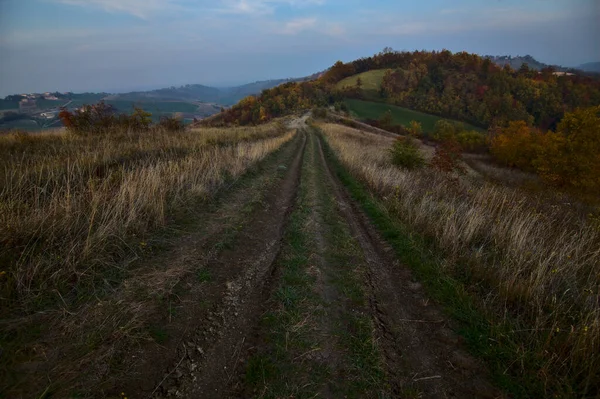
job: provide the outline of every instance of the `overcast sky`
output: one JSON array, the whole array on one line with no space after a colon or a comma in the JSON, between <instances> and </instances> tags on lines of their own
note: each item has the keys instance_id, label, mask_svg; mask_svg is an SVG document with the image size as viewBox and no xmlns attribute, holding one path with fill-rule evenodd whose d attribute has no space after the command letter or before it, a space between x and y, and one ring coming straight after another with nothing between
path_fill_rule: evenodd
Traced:
<instances>
[{"instance_id":1,"label":"overcast sky","mask_svg":"<svg viewBox=\"0 0 600 399\"><path fill-rule=\"evenodd\" d=\"M0 96L21 92L60 91L124 91L194 83L220 86L267 79L304 76L327 68L339 59L346 61L373 54L388 46L398 50L417 49L463 51L495 55L531 55L543 62L568 66L600 60L600 0L238 0L0 0Z\"/></svg>"}]
</instances>

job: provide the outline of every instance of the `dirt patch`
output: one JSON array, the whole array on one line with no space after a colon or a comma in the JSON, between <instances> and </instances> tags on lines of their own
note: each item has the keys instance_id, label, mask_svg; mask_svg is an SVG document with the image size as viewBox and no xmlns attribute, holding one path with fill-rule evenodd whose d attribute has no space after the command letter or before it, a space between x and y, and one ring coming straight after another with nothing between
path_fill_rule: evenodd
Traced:
<instances>
[{"instance_id":1,"label":"dirt patch","mask_svg":"<svg viewBox=\"0 0 600 399\"><path fill-rule=\"evenodd\" d=\"M273 262L278 254L285 225L295 197L300 174L300 167L306 141L304 135L290 166L280 165L287 172L280 185L274 188L265 199L262 207L253 217L247 227L241 231L232 246L210 262L210 270L215 271L214 279L220 283L214 285L213 292L207 292L200 284L192 290L190 295L215 299L207 312L188 311L183 319L190 320L190 325L177 327L188 331L177 349L178 359L164 375L158 386L150 394L157 398L172 397L187 397L218 398L224 396L224 391L236 373L236 369L243 360L241 353L247 335L259 318L264 291L268 289L271 279Z\"/></svg>"},{"instance_id":2,"label":"dirt patch","mask_svg":"<svg viewBox=\"0 0 600 399\"><path fill-rule=\"evenodd\" d=\"M489 398L502 397L501 393L488 382L484 366L466 352L460 343L460 338L451 330L451 323L437 306L429 301L418 283L413 278L410 271L393 259L390 247L385 244L363 213L359 210L330 170L320 144L319 146L321 161L327 165L327 174L334 188L334 193L353 235L359 242L368 263L367 282L371 312L377 328L378 342L385 356L387 373L394 395L404 396L409 393L426 397L468 397Z\"/></svg>"}]
</instances>

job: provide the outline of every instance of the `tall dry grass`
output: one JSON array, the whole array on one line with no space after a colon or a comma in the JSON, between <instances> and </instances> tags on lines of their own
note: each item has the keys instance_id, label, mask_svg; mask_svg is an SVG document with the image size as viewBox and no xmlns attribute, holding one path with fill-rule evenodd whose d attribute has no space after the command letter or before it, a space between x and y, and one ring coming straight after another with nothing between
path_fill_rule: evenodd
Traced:
<instances>
[{"instance_id":1,"label":"tall dry grass","mask_svg":"<svg viewBox=\"0 0 600 399\"><path fill-rule=\"evenodd\" d=\"M456 265L467 265L471 285L468 289L478 293L483 299L481 303L502 322L516 322L526 330L507 338L521 344L523 360L532 351L542 360L535 372L544 383L555 388L567 380L576 385L581 392L597 392L600 366L600 230L598 225L570 210L568 206L544 206L543 200L537 202L520 190L491 184L469 175L450 180L427 168L416 171L403 170L392 166L388 150L393 143L392 139L333 124L320 125L329 144L346 168L382 198L389 212L432 239L448 261L444 264L449 273L460 273ZM520 359L515 359L515 367L521 364Z\"/></svg>"},{"instance_id":2,"label":"tall dry grass","mask_svg":"<svg viewBox=\"0 0 600 399\"><path fill-rule=\"evenodd\" d=\"M257 162L290 140L294 133L275 123L263 126L227 129L197 129L176 134L158 130L141 133L123 131L109 135L79 136L66 134L40 135L11 134L0 137L0 269L2 304L1 313L5 315L16 309L20 312L39 309L48 295L56 297L85 291L97 279L110 272L117 259L127 253L128 246L153 230L166 224L172 216L184 208L198 205L198 201L215 195L227 182L237 178Z\"/></svg>"}]
</instances>

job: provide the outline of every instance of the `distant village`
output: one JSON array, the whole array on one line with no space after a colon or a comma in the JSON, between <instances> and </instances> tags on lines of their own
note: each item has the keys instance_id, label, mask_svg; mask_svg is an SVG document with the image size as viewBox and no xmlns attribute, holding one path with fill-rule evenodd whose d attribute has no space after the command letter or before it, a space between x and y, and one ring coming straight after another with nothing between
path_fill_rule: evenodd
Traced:
<instances>
[{"instance_id":1,"label":"distant village","mask_svg":"<svg viewBox=\"0 0 600 399\"><path fill-rule=\"evenodd\" d=\"M58 101L69 98L71 93L55 93L48 92L44 93L35 93L15 95L9 96L5 98L5 100L12 101L18 101L19 107L19 111L25 113L29 112L36 111L38 107L37 101L39 100ZM52 116L42 114L42 116L51 118L55 116L55 112ZM50 114L49 112L44 114Z\"/></svg>"}]
</instances>

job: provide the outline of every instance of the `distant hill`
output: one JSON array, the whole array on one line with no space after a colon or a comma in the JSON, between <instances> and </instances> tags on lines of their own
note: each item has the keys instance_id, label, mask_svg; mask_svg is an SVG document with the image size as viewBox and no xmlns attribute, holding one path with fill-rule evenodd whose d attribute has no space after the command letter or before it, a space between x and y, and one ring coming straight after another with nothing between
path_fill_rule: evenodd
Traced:
<instances>
[{"instance_id":1,"label":"distant hill","mask_svg":"<svg viewBox=\"0 0 600 399\"><path fill-rule=\"evenodd\" d=\"M235 104L247 96L260 94L264 90L269 89L288 82L297 82L315 79L320 74L315 74L307 77L288 79L280 79L260 81L239 86L224 88L218 88L196 84L190 84L183 86L166 88L148 91L139 91L112 95L107 99L119 101L144 102L155 101L192 101L218 104L227 106Z\"/></svg>"},{"instance_id":2,"label":"distant hill","mask_svg":"<svg viewBox=\"0 0 600 399\"><path fill-rule=\"evenodd\" d=\"M148 91L139 91L113 95L108 99L113 100L137 102L158 101L199 101L211 103L218 103L220 96L220 90L215 88L198 84L189 84L184 86L165 88Z\"/></svg>"},{"instance_id":3,"label":"distant hill","mask_svg":"<svg viewBox=\"0 0 600 399\"><path fill-rule=\"evenodd\" d=\"M586 63L581 65L576 68L586 72L593 72L600 73L600 62L589 62L591 63Z\"/></svg>"},{"instance_id":4,"label":"distant hill","mask_svg":"<svg viewBox=\"0 0 600 399\"><path fill-rule=\"evenodd\" d=\"M489 59L496 64L502 67L509 64L512 69L517 70L525 63L533 70L540 70L547 67L552 67L559 71L566 71L570 69L564 67L553 65L549 65L536 60L536 59L529 55L512 57L514 56L492 56L488 55L483 57Z\"/></svg>"}]
</instances>

